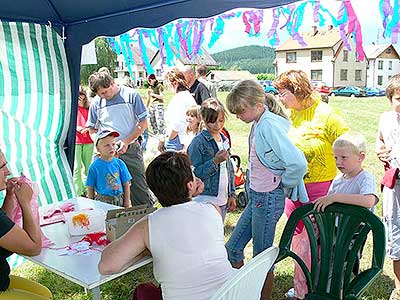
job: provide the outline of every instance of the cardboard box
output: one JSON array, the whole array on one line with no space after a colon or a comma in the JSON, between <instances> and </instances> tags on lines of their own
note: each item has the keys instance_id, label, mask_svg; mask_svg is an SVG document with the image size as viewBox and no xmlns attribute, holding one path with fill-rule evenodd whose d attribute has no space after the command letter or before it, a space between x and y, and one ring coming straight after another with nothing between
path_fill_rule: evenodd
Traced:
<instances>
[{"instance_id":1,"label":"cardboard box","mask_svg":"<svg viewBox=\"0 0 400 300\"><path fill-rule=\"evenodd\" d=\"M105 222L107 239L111 241L115 240L121 236L134 224L142 218L147 215L155 211L157 209L153 207L147 207L145 204L140 206L136 206L129 208L125 208L110 210L107 213Z\"/></svg>"}]
</instances>

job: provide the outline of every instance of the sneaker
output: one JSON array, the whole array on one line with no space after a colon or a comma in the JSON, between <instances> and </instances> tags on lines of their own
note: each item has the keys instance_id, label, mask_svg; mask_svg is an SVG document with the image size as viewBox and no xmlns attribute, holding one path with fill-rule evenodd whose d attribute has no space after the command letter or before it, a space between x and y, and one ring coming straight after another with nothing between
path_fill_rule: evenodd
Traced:
<instances>
[{"instance_id":1,"label":"sneaker","mask_svg":"<svg viewBox=\"0 0 400 300\"><path fill-rule=\"evenodd\" d=\"M393 290L390 296L389 300L400 300L400 289L393 289Z\"/></svg>"}]
</instances>

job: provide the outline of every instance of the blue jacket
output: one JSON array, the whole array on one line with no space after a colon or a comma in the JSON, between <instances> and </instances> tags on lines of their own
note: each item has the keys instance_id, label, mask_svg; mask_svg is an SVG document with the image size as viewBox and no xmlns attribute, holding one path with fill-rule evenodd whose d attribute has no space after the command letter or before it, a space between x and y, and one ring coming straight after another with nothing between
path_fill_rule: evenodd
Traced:
<instances>
[{"instance_id":1,"label":"blue jacket","mask_svg":"<svg viewBox=\"0 0 400 300\"><path fill-rule=\"evenodd\" d=\"M305 189L303 178L307 169L307 162L303 154L292 142L287 135L291 125L290 121L280 116L269 111L267 107L265 111L256 124L253 124L255 148L257 156L261 163L273 173L276 175L281 176L281 180L286 192L286 196L293 200L299 200L302 202L308 202L308 196Z\"/></svg>"},{"instance_id":2,"label":"blue jacket","mask_svg":"<svg viewBox=\"0 0 400 300\"><path fill-rule=\"evenodd\" d=\"M220 169L219 165L215 164L213 160L216 154L219 150L217 144L212 136L207 130L203 129L199 134L195 136L187 150L189 156L194 167L194 174L204 182L204 190L202 195L217 196L218 194L220 174ZM228 181L228 197L234 196L235 192L234 179L234 172L232 163L229 158L227 161ZM222 141L226 142L226 137L221 133Z\"/></svg>"}]
</instances>

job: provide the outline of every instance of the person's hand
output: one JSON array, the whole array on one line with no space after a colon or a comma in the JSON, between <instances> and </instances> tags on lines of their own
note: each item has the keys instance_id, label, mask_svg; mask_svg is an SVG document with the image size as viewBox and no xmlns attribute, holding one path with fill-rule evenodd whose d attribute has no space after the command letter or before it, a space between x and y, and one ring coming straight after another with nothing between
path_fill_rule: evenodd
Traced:
<instances>
[{"instance_id":1,"label":"person's hand","mask_svg":"<svg viewBox=\"0 0 400 300\"><path fill-rule=\"evenodd\" d=\"M217 164L219 164L224 161L225 161L229 158L229 154L227 150L221 150L217 152L214 158L214 162Z\"/></svg>"},{"instance_id":2,"label":"person's hand","mask_svg":"<svg viewBox=\"0 0 400 300\"><path fill-rule=\"evenodd\" d=\"M195 190L192 196L193 197L200 195L204 190L204 184L201 179L200 179L196 177L194 179L195 183L196 187L195 185Z\"/></svg>"},{"instance_id":3,"label":"person's hand","mask_svg":"<svg viewBox=\"0 0 400 300\"><path fill-rule=\"evenodd\" d=\"M16 197L21 207L25 205L29 205L32 198L33 192L32 188L26 183L21 183L17 182L14 189Z\"/></svg>"},{"instance_id":4,"label":"person's hand","mask_svg":"<svg viewBox=\"0 0 400 300\"><path fill-rule=\"evenodd\" d=\"M86 127L81 129L80 133L84 135L89 133L89 129L90 128Z\"/></svg>"},{"instance_id":5,"label":"person's hand","mask_svg":"<svg viewBox=\"0 0 400 300\"><path fill-rule=\"evenodd\" d=\"M385 144L384 146L383 144L377 151L377 155L379 159L383 162L388 162L392 150L390 148L386 148Z\"/></svg>"},{"instance_id":6,"label":"person's hand","mask_svg":"<svg viewBox=\"0 0 400 300\"><path fill-rule=\"evenodd\" d=\"M15 191L15 187L18 181L18 178L14 177L13 178L9 178L7 181L6 192L8 194L13 194Z\"/></svg>"},{"instance_id":7,"label":"person's hand","mask_svg":"<svg viewBox=\"0 0 400 300\"><path fill-rule=\"evenodd\" d=\"M117 147L118 145L117 152L118 155L125 154L129 145L130 144L128 144L123 140L121 140L116 143Z\"/></svg>"},{"instance_id":8,"label":"person's hand","mask_svg":"<svg viewBox=\"0 0 400 300\"><path fill-rule=\"evenodd\" d=\"M230 212L235 211L237 207L236 200L236 198L234 197L229 197L227 201L227 211Z\"/></svg>"},{"instance_id":9,"label":"person's hand","mask_svg":"<svg viewBox=\"0 0 400 300\"><path fill-rule=\"evenodd\" d=\"M163 152L166 151L165 145L165 141L164 140L160 140L157 148L159 152Z\"/></svg>"},{"instance_id":10,"label":"person's hand","mask_svg":"<svg viewBox=\"0 0 400 300\"><path fill-rule=\"evenodd\" d=\"M334 203L335 202L334 197L334 195L327 195L329 196L325 196L318 199L316 201L314 204L314 209L319 212L321 211L324 212L325 208L330 205Z\"/></svg>"}]
</instances>

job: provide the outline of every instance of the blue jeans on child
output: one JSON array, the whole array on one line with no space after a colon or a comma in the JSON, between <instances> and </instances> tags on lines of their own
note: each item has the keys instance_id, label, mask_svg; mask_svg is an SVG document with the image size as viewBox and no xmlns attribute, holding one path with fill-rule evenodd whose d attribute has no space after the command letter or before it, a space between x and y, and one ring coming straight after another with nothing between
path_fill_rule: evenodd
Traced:
<instances>
[{"instance_id":1,"label":"blue jeans on child","mask_svg":"<svg viewBox=\"0 0 400 300\"><path fill-rule=\"evenodd\" d=\"M270 192L256 192L252 190L247 186L247 194L249 198L249 202L242 214L230 238L226 244L226 247L229 261L234 264L241 262L244 258L244 249L249 241L253 238L253 258L264 250L272 246L274 239L276 225L284 210L285 200L282 184L280 184L276 189ZM245 184L248 185L248 180Z\"/></svg>"}]
</instances>

